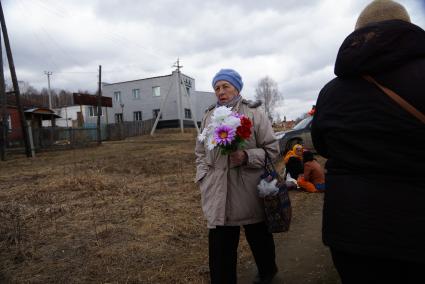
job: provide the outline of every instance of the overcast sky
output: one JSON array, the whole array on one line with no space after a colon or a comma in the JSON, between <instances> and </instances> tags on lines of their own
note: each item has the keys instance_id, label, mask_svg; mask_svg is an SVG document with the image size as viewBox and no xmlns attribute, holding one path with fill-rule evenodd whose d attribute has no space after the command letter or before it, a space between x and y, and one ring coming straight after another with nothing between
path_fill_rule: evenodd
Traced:
<instances>
[{"instance_id":1,"label":"overcast sky","mask_svg":"<svg viewBox=\"0 0 425 284\"><path fill-rule=\"evenodd\" d=\"M18 78L27 82L39 89L47 86L47 78L43 71L52 71L51 88L63 88L73 92L80 90L96 91L98 66L103 65L102 81L110 83L171 74L174 62L179 57L183 66L182 72L196 80L196 89L202 91L212 91L210 83L213 76L220 68L233 68L241 74L245 84L242 94L248 98L253 98L258 80L267 75L276 81L284 97L284 102L279 108L280 116L294 119L306 112L315 102L322 86L334 77L333 66L338 49L345 37L353 31L355 22L360 12L371 1L365 0L217 0L187 0L183 1L163 0L3 0L2 2ZM400 0L410 14L412 22L425 28L425 0ZM5 68L6 81L10 82L9 69Z\"/></svg>"}]
</instances>

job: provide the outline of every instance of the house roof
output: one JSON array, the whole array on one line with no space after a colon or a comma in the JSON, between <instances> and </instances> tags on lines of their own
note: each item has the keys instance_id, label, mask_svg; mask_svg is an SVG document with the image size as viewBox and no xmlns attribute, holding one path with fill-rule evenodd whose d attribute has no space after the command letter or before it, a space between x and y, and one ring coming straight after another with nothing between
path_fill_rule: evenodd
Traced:
<instances>
[{"instance_id":1,"label":"house roof","mask_svg":"<svg viewBox=\"0 0 425 284\"><path fill-rule=\"evenodd\" d=\"M34 108L23 111L26 113L29 113L34 114L41 115L43 119L51 119L52 117L57 118L61 118L61 116L57 115L54 111L48 108Z\"/></svg>"}]
</instances>

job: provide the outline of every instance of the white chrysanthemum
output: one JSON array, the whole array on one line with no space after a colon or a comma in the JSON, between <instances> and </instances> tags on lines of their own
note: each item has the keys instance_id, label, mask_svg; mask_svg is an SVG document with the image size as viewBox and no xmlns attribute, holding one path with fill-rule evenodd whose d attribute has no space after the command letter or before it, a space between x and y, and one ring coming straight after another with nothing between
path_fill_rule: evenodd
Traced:
<instances>
[{"instance_id":1,"label":"white chrysanthemum","mask_svg":"<svg viewBox=\"0 0 425 284\"><path fill-rule=\"evenodd\" d=\"M198 135L198 139L201 143L202 142L206 139L207 135L207 130L209 129L205 128L204 128L202 132Z\"/></svg>"},{"instance_id":2,"label":"white chrysanthemum","mask_svg":"<svg viewBox=\"0 0 425 284\"><path fill-rule=\"evenodd\" d=\"M226 118L231 115L232 111L231 112L231 108L224 106L220 106L215 109L211 118L212 122L220 124Z\"/></svg>"},{"instance_id":3,"label":"white chrysanthemum","mask_svg":"<svg viewBox=\"0 0 425 284\"><path fill-rule=\"evenodd\" d=\"M215 140L213 135L209 135L211 136L208 136L207 142L207 146L208 150L213 150L216 146L217 144Z\"/></svg>"},{"instance_id":4,"label":"white chrysanthemum","mask_svg":"<svg viewBox=\"0 0 425 284\"><path fill-rule=\"evenodd\" d=\"M232 115L227 117L226 117L223 122L223 124L228 126L235 130L237 130L235 129L241 125L241 123L240 119Z\"/></svg>"}]
</instances>

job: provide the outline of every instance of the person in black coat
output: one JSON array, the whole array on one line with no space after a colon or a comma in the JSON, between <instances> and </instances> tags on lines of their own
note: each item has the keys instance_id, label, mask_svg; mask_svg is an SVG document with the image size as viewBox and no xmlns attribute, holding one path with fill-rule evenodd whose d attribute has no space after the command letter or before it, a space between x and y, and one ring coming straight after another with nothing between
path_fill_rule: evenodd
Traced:
<instances>
[{"instance_id":1,"label":"person in black coat","mask_svg":"<svg viewBox=\"0 0 425 284\"><path fill-rule=\"evenodd\" d=\"M370 75L378 82L396 93L419 111L425 114L425 31L410 22L410 18L403 5L387 0L377 0L368 5L359 16L355 30L344 41L338 53L335 65L335 73L337 77L324 86L319 95L312 125L312 137L314 145L319 154L327 158L326 189L323 216L323 242L330 247L334 263L344 283L425 283L425 277L421 270L425 262L425 180L423 176L425 167L425 125L394 101L375 85L363 79L362 75Z\"/></svg>"}]
</instances>

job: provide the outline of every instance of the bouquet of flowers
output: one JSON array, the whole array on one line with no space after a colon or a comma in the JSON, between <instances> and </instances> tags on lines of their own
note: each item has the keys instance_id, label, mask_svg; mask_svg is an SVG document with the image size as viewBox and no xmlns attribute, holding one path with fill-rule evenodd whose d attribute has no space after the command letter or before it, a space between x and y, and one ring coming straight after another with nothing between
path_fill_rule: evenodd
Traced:
<instances>
[{"instance_id":1,"label":"bouquet of flowers","mask_svg":"<svg viewBox=\"0 0 425 284\"><path fill-rule=\"evenodd\" d=\"M221 150L221 154L225 155L244 147L247 139L251 136L251 132L252 122L247 116L232 112L231 108L224 106L220 106L215 109L212 115L210 124L203 129L202 133L198 137L198 141L207 143L208 150L211 150L218 146Z\"/></svg>"}]
</instances>

